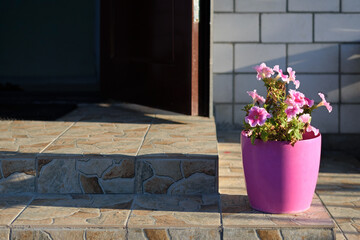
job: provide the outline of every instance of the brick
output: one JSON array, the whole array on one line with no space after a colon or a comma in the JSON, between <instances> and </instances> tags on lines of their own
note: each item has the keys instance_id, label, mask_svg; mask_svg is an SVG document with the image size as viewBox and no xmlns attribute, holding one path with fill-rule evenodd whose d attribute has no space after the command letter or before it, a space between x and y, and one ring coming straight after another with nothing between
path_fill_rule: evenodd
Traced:
<instances>
[{"instance_id":1,"label":"brick","mask_svg":"<svg viewBox=\"0 0 360 240\"><path fill-rule=\"evenodd\" d=\"M314 75L308 74L304 75L298 74L297 78L300 82L300 87L298 90L304 93L306 97L312 99L316 102L322 101L318 94L320 92L325 94L328 101L332 103L339 103L339 78L337 74L331 74L317 75L319 74ZM290 83L290 88L294 88L292 83Z\"/></svg>"},{"instance_id":2,"label":"brick","mask_svg":"<svg viewBox=\"0 0 360 240\"><path fill-rule=\"evenodd\" d=\"M217 124L232 124L232 105L230 104L223 104L219 105L215 104L215 120Z\"/></svg>"},{"instance_id":3,"label":"brick","mask_svg":"<svg viewBox=\"0 0 360 240\"><path fill-rule=\"evenodd\" d=\"M214 0L214 11L217 12L233 12L234 8L234 0Z\"/></svg>"},{"instance_id":4,"label":"brick","mask_svg":"<svg viewBox=\"0 0 360 240\"><path fill-rule=\"evenodd\" d=\"M338 55L338 44L290 44L288 47L288 56L289 66L293 67L294 70L298 72L312 72L333 73L338 72Z\"/></svg>"},{"instance_id":5,"label":"brick","mask_svg":"<svg viewBox=\"0 0 360 240\"><path fill-rule=\"evenodd\" d=\"M246 112L242 110L245 106L245 104L236 104L234 110L234 124L237 125L243 126L244 119L246 115Z\"/></svg>"},{"instance_id":6,"label":"brick","mask_svg":"<svg viewBox=\"0 0 360 240\"><path fill-rule=\"evenodd\" d=\"M312 42L312 14L263 14L261 18L261 37L263 42Z\"/></svg>"},{"instance_id":7,"label":"brick","mask_svg":"<svg viewBox=\"0 0 360 240\"><path fill-rule=\"evenodd\" d=\"M342 12L360 12L360 1L358 0L342 0Z\"/></svg>"},{"instance_id":8,"label":"brick","mask_svg":"<svg viewBox=\"0 0 360 240\"><path fill-rule=\"evenodd\" d=\"M315 14L315 41L320 42L328 42L332 41L347 42L358 41L360 38L360 14Z\"/></svg>"},{"instance_id":9,"label":"brick","mask_svg":"<svg viewBox=\"0 0 360 240\"><path fill-rule=\"evenodd\" d=\"M285 229L281 230L282 235L284 240L285 239L289 240L304 239L312 239L323 240L334 239L333 232L331 228L327 228L313 229L309 228L305 229L289 228L291 229Z\"/></svg>"},{"instance_id":10,"label":"brick","mask_svg":"<svg viewBox=\"0 0 360 240\"><path fill-rule=\"evenodd\" d=\"M214 44L213 47L213 55L214 53L213 62L213 72L220 72L218 73L225 72L232 72L233 70L233 46L230 44Z\"/></svg>"},{"instance_id":11,"label":"brick","mask_svg":"<svg viewBox=\"0 0 360 240\"><path fill-rule=\"evenodd\" d=\"M340 4L339 5L339 0L315 0L317 1L311 0L301 0L303 1L295 0L289 0L289 11L298 11L319 12L338 12Z\"/></svg>"},{"instance_id":12,"label":"brick","mask_svg":"<svg viewBox=\"0 0 360 240\"><path fill-rule=\"evenodd\" d=\"M220 14L222 13L216 14L215 12L214 17L214 31L213 38L215 42L219 41L224 42L231 42L252 41L259 41L259 14Z\"/></svg>"},{"instance_id":13,"label":"brick","mask_svg":"<svg viewBox=\"0 0 360 240\"><path fill-rule=\"evenodd\" d=\"M285 12L286 10L286 0L266 0L268 1L260 0L236 0L236 12Z\"/></svg>"},{"instance_id":14,"label":"brick","mask_svg":"<svg viewBox=\"0 0 360 240\"><path fill-rule=\"evenodd\" d=\"M259 239L254 229L235 228L224 228L223 235L223 239L226 240L240 239L253 240L257 240Z\"/></svg>"},{"instance_id":15,"label":"brick","mask_svg":"<svg viewBox=\"0 0 360 240\"><path fill-rule=\"evenodd\" d=\"M215 103L231 103L233 98L232 95L233 83L232 85L233 79L232 81L233 76L232 74L222 75L216 74L214 75L213 86L213 98Z\"/></svg>"},{"instance_id":16,"label":"brick","mask_svg":"<svg viewBox=\"0 0 360 240\"><path fill-rule=\"evenodd\" d=\"M275 65L280 65L281 68L284 68L286 61L286 48L284 44L235 44L235 72L256 72L253 68L255 65L259 65L260 63L265 62L269 66L273 67Z\"/></svg>"},{"instance_id":17,"label":"brick","mask_svg":"<svg viewBox=\"0 0 360 240\"><path fill-rule=\"evenodd\" d=\"M341 98L342 102L347 103L360 103L360 75L342 75L341 80Z\"/></svg>"},{"instance_id":18,"label":"brick","mask_svg":"<svg viewBox=\"0 0 360 240\"><path fill-rule=\"evenodd\" d=\"M235 102L240 103L247 103L245 104L251 103L252 99L251 98L247 93L247 91L252 91L255 89L258 91L256 92L265 98L266 98L266 89L264 85L263 81L257 80L256 75L256 73L252 74L240 74L236 75L235 80Z\"/></svg>"},{"instance_id":19,"label":"brick","mask_svg":"<svg viewBox=\"0 0 360 240\"><path fill-rule=\"evenodd\" d=\"M332 112L330 114L325 107L321 107L313 111L311 125L319 129L321 133L338 133L338 123L339 119L338 110L338 105L336 104L331 104L333 108Z\"/></svg>"},{"instance_id":20,"label":"brick","mask_svg":"<svg viewBox=\"0 0 360 240\"><path fill-rule=\"evenodd\" d=\"M341 45L341 72L346 73L360 73L360 44L345 44Z\"/></svg>"}]
</instances>

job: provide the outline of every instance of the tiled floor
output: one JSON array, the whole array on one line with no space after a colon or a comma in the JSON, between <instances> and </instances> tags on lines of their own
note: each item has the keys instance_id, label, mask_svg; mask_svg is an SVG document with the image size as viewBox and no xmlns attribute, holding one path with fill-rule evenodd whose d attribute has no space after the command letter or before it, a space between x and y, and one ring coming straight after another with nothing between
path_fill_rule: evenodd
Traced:
<instances>
[{"instance_id":1,"label":"tiled floor","mask_svg":"<svg viewBox=\"0 0 360 240\"><path fill-rule=\"evenodd\" d=\"M26 190L33 193L25 194L13 193L0 195L0 239L257 239L332 239L334 224L328 213L334 218L338 227L336 235L338 239L359 239L360 203L359 187L360 179L358 160L342 154L328 153L324 155L322 170L319 177L317 193L309 210L298 214L265 214L251 209L247 199L241 159L241 151L238 132L218 132L218 146L214 129L210 131L212 124L208 119L168 114L160 111L155 114L142 110L141 114L129 114L124 118L119 118L119 109L107 106L87 107L86 112L82 107L57 122L5 121L0 122L0 151L2 172L0 170L0 191L4 193L9 189ZM138 168L143 170L141 178L150 179L145 181L144 188L149 187L152 191L166 194L137 194L130 189L128 194L43 194L47 181L41 181L40 175L45 173L53 188L73 189L80 186L80 192L102 193L106 189L113 189L119 182L111 182L114 176L120 176L127 181L123 186L134 186L132 178ZM219 151L219 194L175 195L181 192L182 188L167 187L175 181L183 182L190 179L183 187L197 185L201 188L211 181L208 176L215 176L214 167L202 155L217 157L217 151L213 152L214 142ZM141 166L134 166L133 159L140 156ZM54 175L59 177L68 174L64 181L56 181ZM49 166L56 170L47 172ZM161 192L166 187L172 191ZM156 173L156 178L147 176ZM352 161L344 163L344 158ZM165 165L163 159L169 160ZM120 155L121 159L113 158Z\"/></svg>"}]
</instances>

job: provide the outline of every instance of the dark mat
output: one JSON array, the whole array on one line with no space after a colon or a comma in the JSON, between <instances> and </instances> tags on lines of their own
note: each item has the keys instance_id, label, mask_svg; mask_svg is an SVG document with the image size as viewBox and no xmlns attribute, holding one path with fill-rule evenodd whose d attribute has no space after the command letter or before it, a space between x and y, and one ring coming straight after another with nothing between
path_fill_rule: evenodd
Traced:
<instances>
[{"instance_id":1,"label":"dark mat","mask_svg":"<svg viewBox=\"0 0 360 240\"><path fill-rule=\"evenodd\" d=\"M44 103L38 104L32 103L30 104L0 104L0 120L34 120L51 121L55 120L76 109L76 104L42 104Z\"/></svg>"}]
</instances>

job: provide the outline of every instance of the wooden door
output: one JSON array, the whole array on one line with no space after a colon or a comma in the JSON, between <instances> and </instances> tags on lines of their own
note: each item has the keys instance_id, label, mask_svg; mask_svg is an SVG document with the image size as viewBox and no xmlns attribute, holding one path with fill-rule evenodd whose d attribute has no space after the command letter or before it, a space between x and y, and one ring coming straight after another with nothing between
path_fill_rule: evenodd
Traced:
<instances>
[{"instance_id":1,"label":"wooden door","mask_svg":"<svg viewBox=\"0 0 360 240\"><path fill-rule=\"evenodd\" d=\"M198 115L199 98L198 77L198 33L197 22L193 15L193 0L139 0L135 1L101 0L101 35L101 88L106 97L115 99L164 109L186 114Z\"/></svg>"}]
</instances>

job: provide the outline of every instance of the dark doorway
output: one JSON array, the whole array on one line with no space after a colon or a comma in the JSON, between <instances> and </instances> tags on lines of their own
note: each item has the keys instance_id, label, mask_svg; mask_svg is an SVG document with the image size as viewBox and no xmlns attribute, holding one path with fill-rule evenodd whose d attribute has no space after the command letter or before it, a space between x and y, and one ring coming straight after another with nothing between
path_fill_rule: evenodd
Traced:
<instances>
[{"instance_id":1,"label":"dark doorway","mask_svg":"<svg viewBox=\"0 0 360 240\"><path fill-rule=\"evenodd\" d=\"M204 12L209 12L207 15L209 19L201 19L200 23L204 23L205 27L199 26L198 17L196 9L199 4L198 0L151 0L133 1L101 0L100 33L101 58L100 69L101 91L108 98L150 106L186 114L199 115L208 115L209 102L208 93L209 79L204 66L208 68L209 39L208 34L210 15L209 4L201 4L209 8L200 10Z\"/></svg>"}]
</instances>

